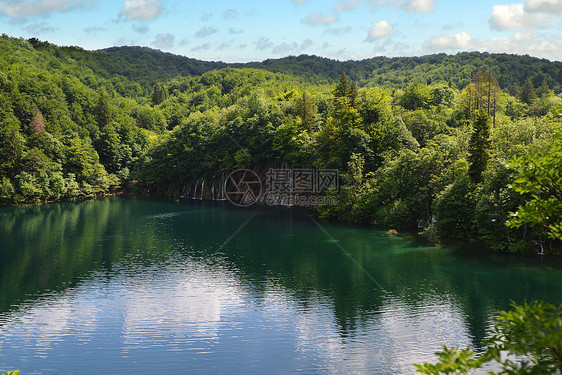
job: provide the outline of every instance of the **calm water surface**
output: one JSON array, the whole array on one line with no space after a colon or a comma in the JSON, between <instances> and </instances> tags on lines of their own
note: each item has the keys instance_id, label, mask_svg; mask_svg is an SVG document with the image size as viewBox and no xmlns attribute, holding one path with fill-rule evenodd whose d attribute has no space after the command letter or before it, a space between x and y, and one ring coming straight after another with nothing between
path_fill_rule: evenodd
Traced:
<instances>
[{"instance_id":1,"label":"calm water surface","mask_svg":"<svg viewBox=\"0 0 562 375\"><path fill-rule=\"evenodd\" d=\"M24 374L128 374L132 373L197 374L314 374L413 373L412 363L431 360L441 344L478 347L498 310L508 309L511 301L542 299L551 302L562 302L562 258L491 255L476 243L431 247L411 236L387 237L381 228L321 222L322 229L304 212L287 208L238 209L222 203L191 201L180 204L163 201L106 199L31 207L0 207L0 372L17 368Z\"/></svg>"}]
</instances>

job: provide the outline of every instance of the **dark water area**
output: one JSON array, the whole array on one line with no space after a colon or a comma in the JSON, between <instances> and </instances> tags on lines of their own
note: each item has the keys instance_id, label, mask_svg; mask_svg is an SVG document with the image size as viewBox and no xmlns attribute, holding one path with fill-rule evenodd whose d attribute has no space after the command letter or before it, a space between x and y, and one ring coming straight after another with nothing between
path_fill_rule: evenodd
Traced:
<instances>
[{"instance_id":1,"label":"dark water area","mask_svg":"<svg viewBox=\"0 0 562 375\"><path fill-rule=\"evenodd\" d=\"M497 312L509 308L510 303L540 299L553 303L562 302L562 257L512 256L491 253L477 242L457 243L433 247L414 236L386 236L385 229L315 220L306 211L284 208L237 208L225 202L186 201L180 202L110 198L90 201L60 203L42 206L0 208L0 372L18 368L25 374L191 373L245 374L414 373L412 364L435 359L434 353L442 344L478 347Z\"/></svg>"}]
</instances>

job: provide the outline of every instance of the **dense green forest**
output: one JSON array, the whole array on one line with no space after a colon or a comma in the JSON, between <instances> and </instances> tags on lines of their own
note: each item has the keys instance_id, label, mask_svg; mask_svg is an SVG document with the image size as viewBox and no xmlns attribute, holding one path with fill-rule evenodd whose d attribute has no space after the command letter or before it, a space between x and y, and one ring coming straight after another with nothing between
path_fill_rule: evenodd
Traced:
<instances>
[{"instance_id":1,"label":"dense green forest","mask_svg":"<svg viewBox=\"0 0 562 375\"><path fill-rule=\"evenodd\" d=\"M199 190L206 198L224 175L235 168L251 168L262 173L270 167L339 169L341 178L340 189L323 193L335 196L339 204L317 207L322 217L422 229L432 242L445 238L484 239L496 251L527 252L556 252L562 235L562 199L560 195L562 176L562 63L522 56L480 53L402 58L374 58L369 60L340 62L310 55L246 64L208 63L138 47L124 47L90 52L77 47L61 47L45 42L1 36L0 43L0 201L5 204L34 203L103 195L119 189L162 196L185 196L194 184L207 180L207 188Z\"/></svg>"},{"instance_id":2,"label":"dense green forest","mask_svg":"<svg viewBox=\"0 0 562 375\"><path fill-rule=\"evenodd\" d=\"M464 89L471 81L477 69L492 71L502 90L514 92L529 77L535 87L539 87L544 80L555 93L562 93L562 62L557 62L525 56L472 52L453 55L438 54L416 57L379 57L358 61L340 61L309 55L291 56L278 59L270 59L260 62L229 64L221 62L207 62L163 52L146 47L114 47L96 51L86 51L79 47L62 47L34 39L29 40L35 49L52 54L62 59L74 61L90 69L97 75L110 80L117 75L139 83L146 90L150 90L156 82L163 82L178 76L197 76L212 70L227 68L252 68L290 75L318 85L334 84L344 72L361 87L374 87L401 88L409 82L416 81L427 84L438 83L445 83L457 89ZM131 95L129 91L122 95Z\"/></svg>"}]
</instances>

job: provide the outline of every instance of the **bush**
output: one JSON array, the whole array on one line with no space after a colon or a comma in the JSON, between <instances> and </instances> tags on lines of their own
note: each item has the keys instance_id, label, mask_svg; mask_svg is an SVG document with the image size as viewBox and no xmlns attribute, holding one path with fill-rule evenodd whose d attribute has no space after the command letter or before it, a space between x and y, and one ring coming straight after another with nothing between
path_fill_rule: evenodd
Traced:
<instances>
[{"instance_id":1,"label":"bush","mask_svg":"<svg viewBox=\"0 0 562 375\"><path fill-rule=\"evenodd\" d=\"M12 202L12 201L15 191L10 179L3 177L1 182L0 185L0 202L3 203L8 203Z\"/></svg>"}]
</instances>

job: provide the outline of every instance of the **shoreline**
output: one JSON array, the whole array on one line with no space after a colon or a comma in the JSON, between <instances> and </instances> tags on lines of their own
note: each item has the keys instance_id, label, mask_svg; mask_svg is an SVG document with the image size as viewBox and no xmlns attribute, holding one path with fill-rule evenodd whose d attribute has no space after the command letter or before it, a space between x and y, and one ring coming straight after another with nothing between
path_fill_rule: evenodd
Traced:
<instances>
[{"instance_id":1,"label":"shoreline","mask_svg":"<svg viewBox=\"0 0 562 375\"><path fill-rule=\"evenodd\" d=\"M492 249L486 244L484 238L457 239L449 238L443 238L438 242L434 242L430 241L413 228L398 227L394 228L380 224L355 222L336 218L325 218L325 220L337 223L360 226L365 226L382 228L385 232L394 229L400 229L397 236L411 238L415 237L416 240L422 240L428 245L438 247L449 244L462 243L470 243L479 242L488 249L489 254L505 255L530 256L562 256L561 252L549 252L545 253L535 252L499 252ZM85 197L35 203L4 205L0 205L0 207L24 207L41 206L56 203L74 202L110 198L158 200L179 203L192 201L207 202L228 202L228 200L201 199L185 197L169 197L141 194L130 194L122 190L109 194L104 194L93 197ZM257 202L255 206L261 208L270 207L292 209L304 209L318 216L318 211L312 209L314 208L295 205L291 206L285 205L272 205L261 202ZM232 207L244 208L233 204Z\"/></svg>"}]
</instances>

